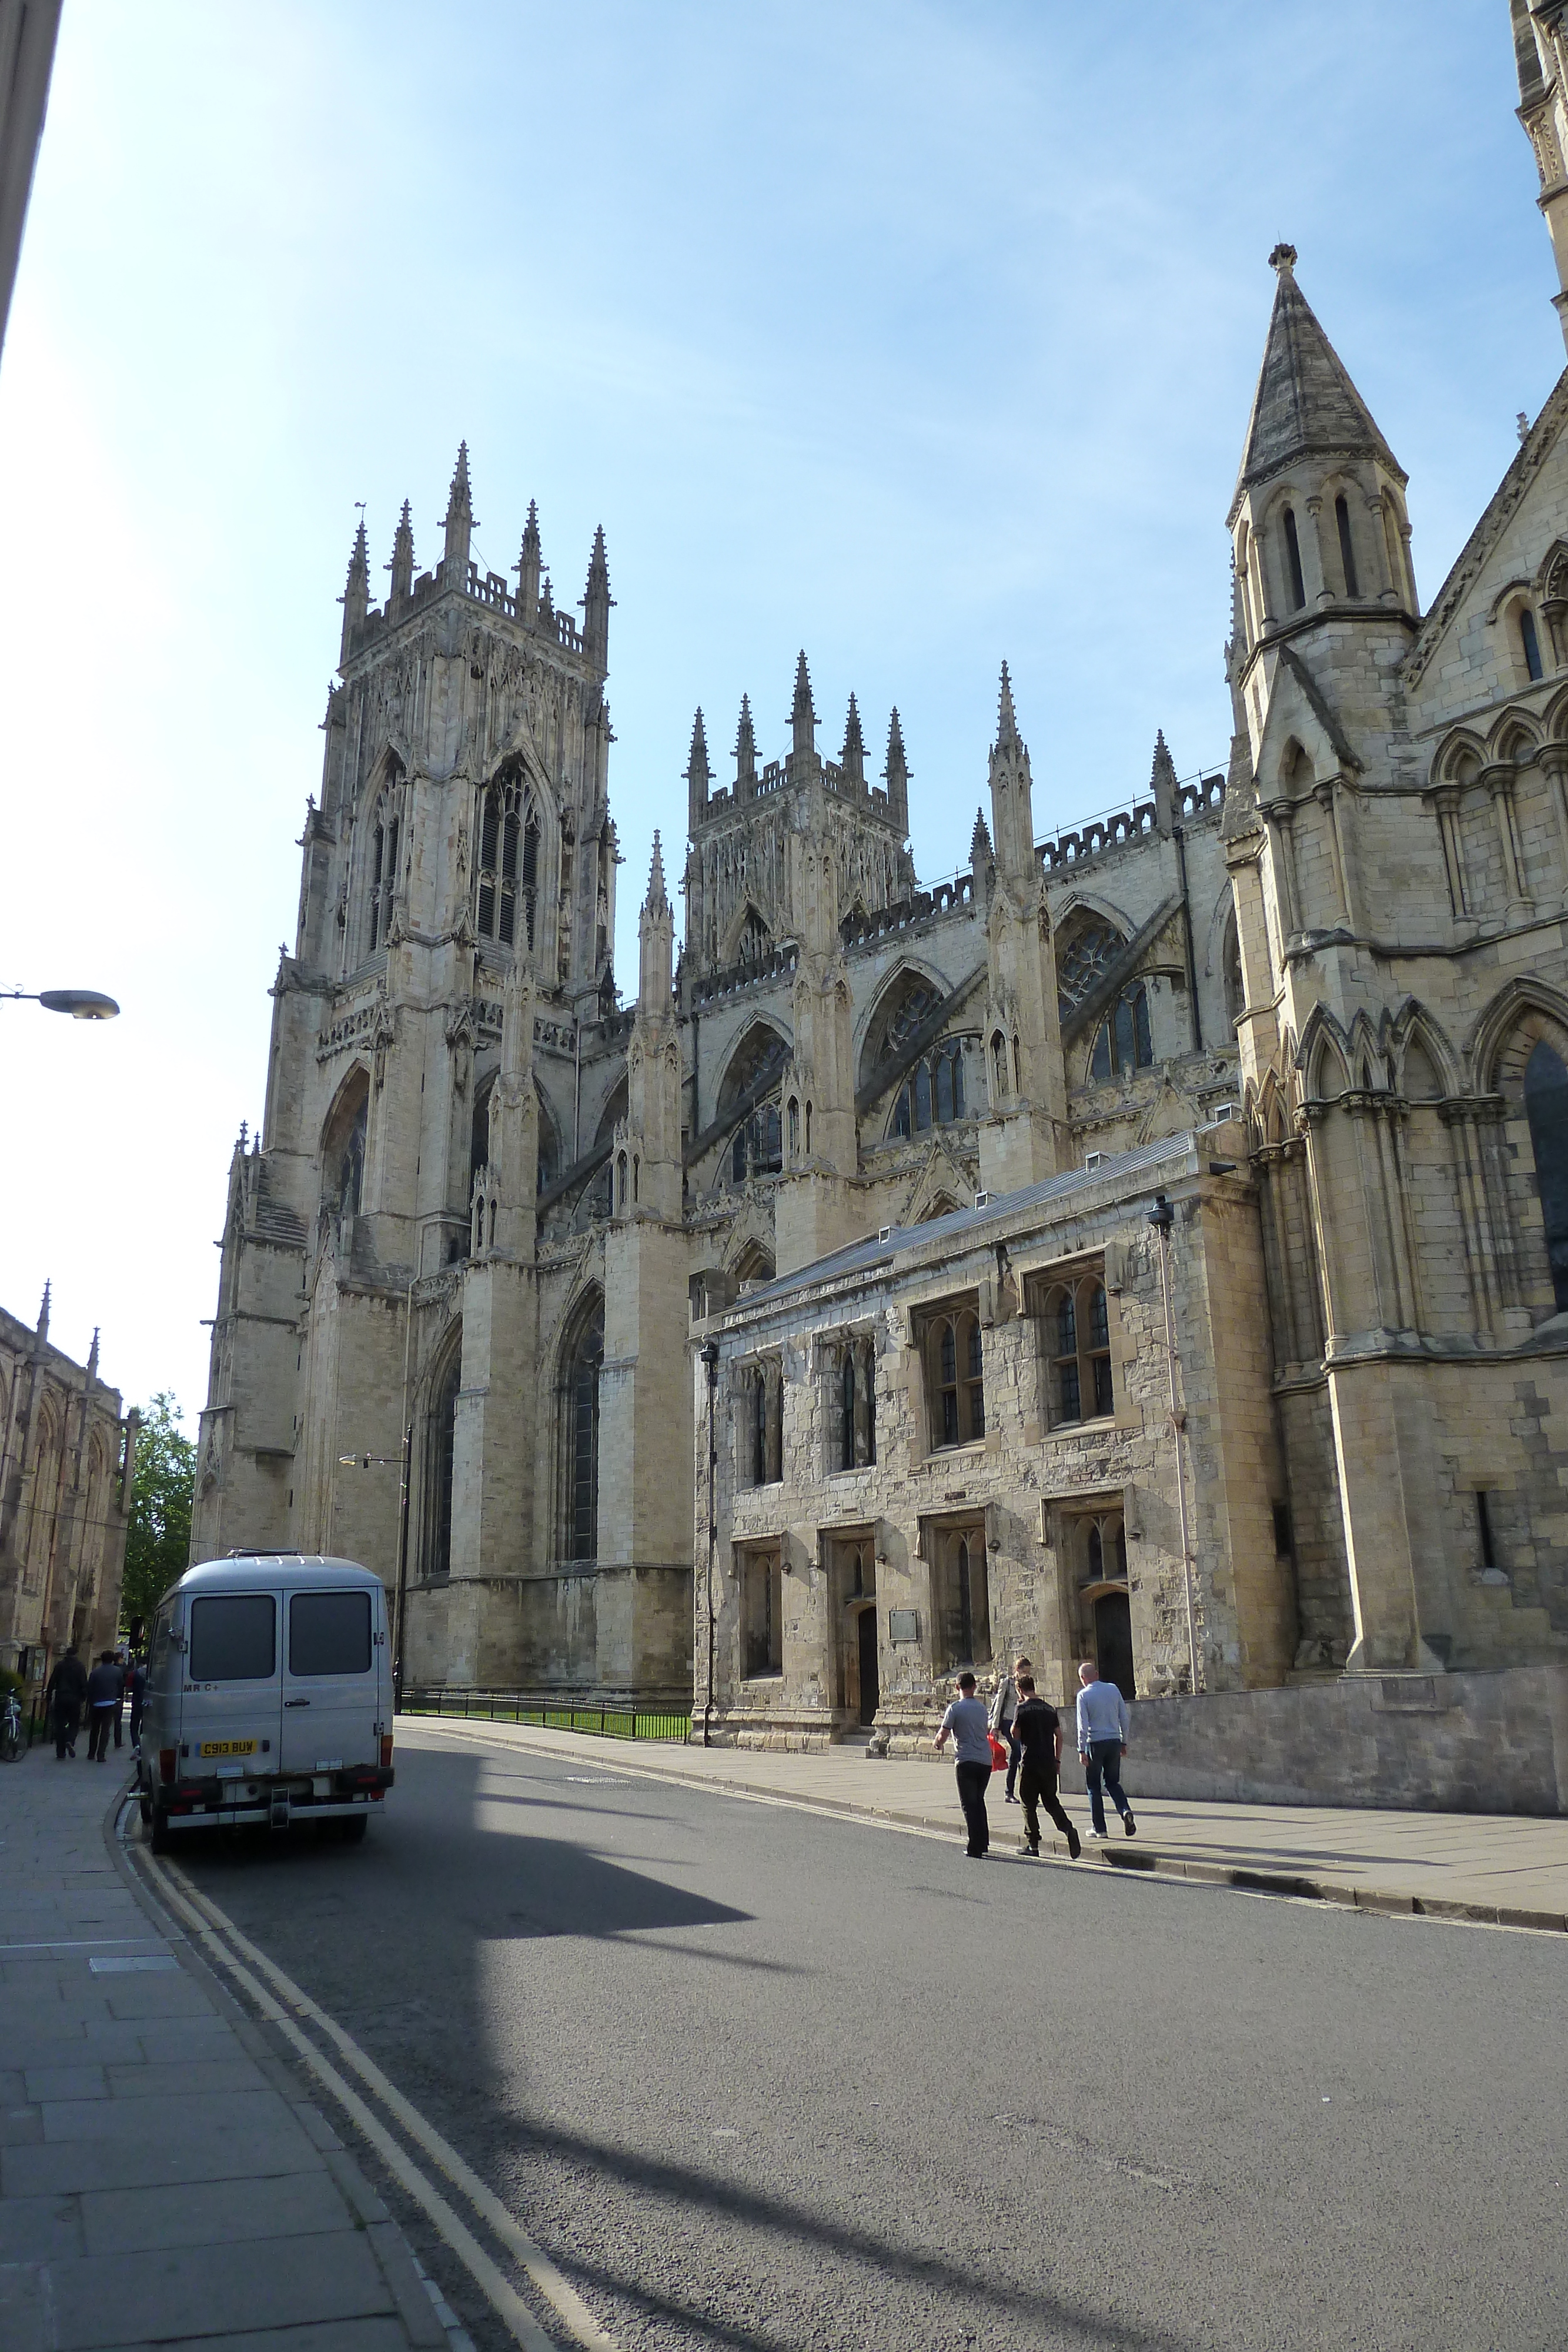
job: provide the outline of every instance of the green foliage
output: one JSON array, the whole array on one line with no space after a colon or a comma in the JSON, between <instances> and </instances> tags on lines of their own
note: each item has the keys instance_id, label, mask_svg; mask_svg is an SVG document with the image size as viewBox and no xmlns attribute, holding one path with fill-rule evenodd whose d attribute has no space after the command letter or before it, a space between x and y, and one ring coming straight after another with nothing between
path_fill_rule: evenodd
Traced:
<instances>
[{"instance_id":1,"label":"green foliage","mask_svg":"<svg viewBox=\"0 0 1568 2352\"><path fill-rule=\"evenodd\" d=\"M132 1619L141 1619L144 1631L162 1596L188 1564L197 1448L180 1430L178 1403L169 1391L156 1394L142 1421L137 1445L120 1612L120 1627L128 1631Z\"/></svg>"},{"instance_id":2,"label":"green foliage","mask_svg":"<svg viewBox=\"0 0 1568 2352\"><path fill-rule=\"evenodd\" d=\"M0 1667L0 1704L2 1704L7 1693L14 1691L20 1702L26 1696L26 1686L22 1677L12 1670Z\"/></svg>"}]
</instances>

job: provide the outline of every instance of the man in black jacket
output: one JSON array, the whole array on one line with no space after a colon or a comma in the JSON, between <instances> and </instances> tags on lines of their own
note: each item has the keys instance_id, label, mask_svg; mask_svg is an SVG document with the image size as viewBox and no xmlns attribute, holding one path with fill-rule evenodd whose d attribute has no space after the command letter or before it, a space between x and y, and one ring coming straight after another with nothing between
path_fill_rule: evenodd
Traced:
<instances>
[{"instance_id":1,"label":"man in black jacket","mask_svg":"<svg viewBox=\"0 0 1568 2352\"><path fill-rule=\"evenodd\" d=\"M1067 1839L1070 1859L1077 1861L1082 1848L1077 1832L1059 1802L1058 1780L1062 1738L1061 1721L1056 1710L1037 1696L1032 1675L1018 1675L1019 1707L1014 1721L1015 1735L1021 1751L1020 1792L1024 1813L1024 1837L1019 1854L1039 1857L1040 1840L1039 1811L1042 1807Z\"/></svg>"},{"instance_id":2,"label":"man in black jacket","mask_svg":"<svg viewBox=\"0 0 1568 2352\"><path fill-rule=\"evenodd\" d=\"M89 1759L106 1761L110 1731L117 1717L123 1692L123 1675L110 1651L103 1652L88 1678L87 1696L90 1716Z\"/></svg>"},{"instance_id":3,"label":"man in black jacket","mask_svg":"<svg viewBox=\"0 0 1568 2352\"><path fill-rule=\"evenodd\" d=\"M57 1760L63 1760L68 1752L74 1758L80 1712L88 1692L88 1676L73 1643L57 1663L46 1685L45 1703L47 1717L52 1716Z\"/></svg>"}]
</instances>

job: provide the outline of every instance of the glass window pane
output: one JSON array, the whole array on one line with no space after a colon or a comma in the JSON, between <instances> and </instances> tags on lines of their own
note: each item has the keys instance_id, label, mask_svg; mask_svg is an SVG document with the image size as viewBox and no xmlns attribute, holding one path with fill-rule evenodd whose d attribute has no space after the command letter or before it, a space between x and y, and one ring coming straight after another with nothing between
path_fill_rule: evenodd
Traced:
<instances>
[{"instance_id":1,"label":"glass window pane","mask_svg":"<svg viewBox=\"0 0 1568 2352\"><path fill-rule=\"evenodd\" d=\"M1076 1354L1076 1318L1074 1298L1071 1291L1064 1291L1060 1297L1057 1316L1057 1355L1071 1356Z\"/></svg>"},{"instance_id":2,"label":"glass window pane","mask_svg":"<svg viewBox=\"0 0 1568 2352\"><path fill-rule=\"evenodd\" d=\"M970 1437L976 1441L985 1436L985 1422L983 1387L977 1377L969 1385L968 1391L969 1401Z\"/></svg>"},{"instance_id":3,"label":"glass window pane","mask_svg":"<svg viewBox=\"0 0 1568 2352\"><path fill-rule=\"evenodd\" d=\"M1114 1052L1116 1066L1121 1071L1127 1071L1136 1066L1137 1060L1133 1004L1129 997L1124 995L1117 1003L1114 1017Z\"/></svg>"},{"instance_id":4,"label":"glass window pane","mask_svg":"<svg viewBox=\"0 0 1568 2352\"><path fill-rule=\"evenodd\" d=\"M944 1053L938 1059L936 1066L936 1116L938 1124L951 1123L955 1116L953 1088L952 1062L949 1054Z\"/></svg>"},{"instance_id":5,"label":"glass window pane","mask_svg":"<svg viewBox=\"0 0 1568 2352\"><path fill-rule=\"evenodd\" d=\"M1136 1058L1139 1066L1149 1066L1154 1060L1146 991L1140 987L1135 992L1134 1005Z\"/></svg>"},{"instance_id":6,"label":"glass window pane","mask_svg":"<svg viewBox=\"0 0 1568 2352\"><path fill-rule=\"evenodd\" d=\"M940 1334L940 1360L942 1383L946 1384L953 1382L956 1375L956 1357L954 1330L951 1322L943 1322Z\"/></svg>"},{"instance_id":7,"label":"glass window pane","mask_svg":"<svg viewBox=\"0 0 1568 2352\"><path fill-rule=\"evenodd\" d=\"M1568 1069L1552 1047L1542 1039L1533 1047L1525 1072L1525 1104L1537 1173L1546 1244L1557 1307L1568 1307Z\"/></svg>"},{"instance_id":8,"label":"glass window pane","mask_svg":"<svg viewBox=\"0 0 1568 2352\"><path fill-rule=\"evenodd\" d=\"M1095 1348L1105 1348L1109 1345L1107 1293L1102 1285L1095 1283L1091 1286L1090 1303L1090 1345Z\"/></svg>"},{"instance_id":9,"label":"glass window pane","mask_svg":"<svg viewBox=\"0 0 1568 2352\"><path fill-rule=\"evenodd\" d=\"M952 1053L954 1118L961 1120L965 1115L963 1050L961 1046L955 1046Z\"/></svg>"},{"instance_id":10,"label":"glass window pane","mask_svg":"<svg viewBox=\"0 0 1568 2352\"><path fill-rule=\"evenodd\" d=\"M1097 1356L1092 1360L1095 1397L1095 1411L1097 1415L1107 1416L1113 1412L1112 1366L1108 1356Z\"/></svg>"},{"instance_id":11,"label":"glass window pane","mask_svg":"<svg viewBox=\"0 0 1568 2352\"><path fill-rule=\"evenodd\" d=\"M932 1123L932 1100L930 1069L924 1061L917 1065L913 1076L914 1083L915 1124L917 1130L928 1129Z\"/></svg>"},{"instance_id":12,"label":"glass window pane","mask_svg":"<svg viewBox=\"0 0 1568 2352\"><path fill-rule=\"evenodd\" d=\"M1063 1362L1060 1369L1061 1418L1064 1423L1074 1423L1081 1419L1080 1389L1077 1361Z\"/></svg>"},{"instance_id":13,"label":"glass window pane","mask_svg":"<svg viewBox=\"0 0 1568 2352\"><path fill-rule=\"evenodd\" d=\"M368 1674L371 1662L371 1597L367 1591L321 1593L296 1593L290 1597L288 1624L288 1672L293 1676Z\"/></svg>"},{"instance_id":14,"label":"glass window pane","mask_svg":"<svg viewBox=\"0 0 1568 2352\"><path fill-rule=\"evenodd\" d=\"M950 1445L958 1442L958 1419L956 1391L949 1388L942 1392L943 1443Z\"/></svg>"},{"instance_id":15,"label":"glass window pane","mask_svg":"<svg viewBox=\"0 0 1568 2352\"><path fill-rule=\"evenodd\" d=\"M894 1133L901 1138L908 1138L912 1131L912 1111L910 1091L907 1082L901 1089L896 1104L894 1118Z\"/></svg>"},{"instance_id":16,"label":"glass window pane","mask_svg":"<svg viewBox=\"0 0 1568 2352\"><path fill-rule=\"evenodd\" d=\"M971 1320L968 1325L967 1339L967 1370L969 1377L977 1379L980 1377L982 1369L982 1348L980 1329L977 1321Z\"/></svg>"},{"instance_id":17,"label":"glass window pane","mask_svg":"<svg viewBox=\"0 0 1568 2352\"><path fill-rule=\"evenodd\" d=\"M1111 1034L1109 1023L1103 1023L1096 1038L1092 1062L1092 1075L1097 1080L1108 1080L1112 1074L1111 1053Z\"/></svg>"},{"instance_id":18,"label":"glass window pane","mask_svg":"<svg viewBox=\"0 0 1568 2352\"><path fill-rule=\"evenodd\" d=\"M190 1680L197 1683L271 1678L276 1670L276 1602L271 1595L224 1595L195 1599L192 1607L189 1665Z\"/></svg>"}]
</instances>

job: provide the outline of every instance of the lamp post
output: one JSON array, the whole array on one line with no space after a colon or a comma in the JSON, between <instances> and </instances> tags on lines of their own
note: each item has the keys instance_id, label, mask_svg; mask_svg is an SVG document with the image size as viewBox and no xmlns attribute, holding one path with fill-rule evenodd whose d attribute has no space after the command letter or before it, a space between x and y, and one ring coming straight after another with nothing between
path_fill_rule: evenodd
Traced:
<instances>
[{"instance_id":1,"label":"lamp post","mask_svg":"<svg viewBox=\"0 0 1568 2352\"><path fill-rule=\"evenodd\" d=\"M0 1001L36 1001L45 1009L82 1021L107 1021L118 1016L120 1008L114 999L99 992L78 989L64 989L33 992L16 989L0 992Z\"/></svg>"},{"instance_id":2,"label":"lamp post","mask_svg":"<svg viewBox=\"0 0 1568 2352\"><path fill-rule=\"evenodd\" d=\"M398 1457L383 1457L366 1454L348 1454L338 1456L339 1465L366 1469L371 1466L397 1466L401 1471L399 1547L393 1622L393 1714L401 1712L402 1675L402 1640L406 1575L412 1436L412 1422L405 1425L403 1446Z\"/></svg>"},{"instance_id":3,"label":"lamp post","mask_svg":"<svg viewBox=\"0 0 1568 2352\"><path fill-rule=\"evenodd\" d=\"M1177 1380L1178 1365L1170 1273L1170 1238L1175 1213L1165 1193L1158 1194L1145 1219L1157 1234L1165 1320L1169 1404L1168 1423L1171 1431L1176 1470L1191 1691L1196 1697L1199 1689L1190 1540L1181 1440L1186 1415L1178 1406Z\"/></svg>"},{"instance_id":4,"label":"lamp post","mask_svg":"<svg viewBox=\"0 0 1568 2352\"><path fill-rule=\"evenodd\" d=\"M706 1370L708 1457L707 1486L708 1513L708 1553L706 1570L706 1675L705 1696L703 1746L709 1747L716 1643L714 1591L716 1538L716 1391L719 1350L716 1341L710 1338L701 1349L701 1360Z\"/></svg>"}]
</instances>

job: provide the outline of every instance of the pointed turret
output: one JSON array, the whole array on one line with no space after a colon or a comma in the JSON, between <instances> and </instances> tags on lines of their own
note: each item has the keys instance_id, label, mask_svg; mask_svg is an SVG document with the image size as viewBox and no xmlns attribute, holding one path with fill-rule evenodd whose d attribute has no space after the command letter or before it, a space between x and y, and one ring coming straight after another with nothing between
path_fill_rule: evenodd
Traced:
<instances>
[{"instance_id":1,"label":"pointed turret","mask_svg":"<svg viewBox=\"0 0 1568 2352\"><path fill-rule=\"evenodd\" d=\"M695 713L687 767L685 773L688 783L688 831L695 833L706 815L711 778L703 713L699 706Z\"/></svg>"},{"instance_id":2,"label":"pointed turret","mask_svg":"<svg viewBox=\"0 0 1568 2352\"><path fill-rule=\"evenodd\" d=\"M891 713L885 765L883 772L887 787L889 815L906 837L908 830L908 784L910 772L906 758L898 709L895 705Z\"/></svg>"},{"instance_id":3,"label":"pointed turret","mask_svg":"<svg viewBox=\"0 0 1568 2352\"><path fill-rule=\"evenodd\" d=\"M855 696L852 691L849 701L841 764L844 781L862 789L864 785L864 745Z\"/></svg>"},{"instance_id":4,"label":"pointed turret","mask_svg":"<svg viewBox=\"0 0 1568 2352\"><path fill-rule=\"evenodd\" d=\"M1414 622L1418 611L1407 549L1409 530L1404 500L1406 478L1295 280L1296 248L1281 243L1269 256L1278 283L1235 493L1228 518L1242 585L1247 651L1270 631L1336 604L1379 604L1402 610Z\"/></svg>"},{"instance_id":5,"label":"pointed turret","mask_svg":"<svg viewBox=\"0 0 1568 2352\"><path fill-rule=\"evenodd\" d=\"M977 884L986 869L994 863L991 839L982 809L977 807L970 845L971 871Z\"/></svg>"},{"instance_id":6,"label":"pointed turret","mask_svg":"<svg viewBox=\"0 0 1568 2352\"><path fill-rule=\"evenodd\" d=\"M583 605L584 618L582 646L587 657L603 671L608 666L608 615L613 601L610 593L604 537L601 526L595 529Z\"/></svg>"},{"instance_id":7,"label":"pointed turret","mask_svg":"<svg viewBox=\"0 0 1568 2352\"><path fill-rule=\"evenodd\" d=\"M414 568L414 551L409 502L405 498L396 530L391 560L386 568L391 575L388 600L389 608L397 608L411 596Z\"/></svg>"},{"instance_id":8,"label":"pointed turret","mask_svg":"<svg viewBox=\"0 0 1568 2352\"><path fill-rule=\"evenodd\" d=\"M354 634L364 623L369 609L369 571L367 533L361 514L352 545L345 591L340 601L344 608L340 646L340 662L347 662Z\"/></svg>"},{"instance_id":9,"label":"pointed turret","mask_svg":"<svg viewBox=\"0 0 1568 2352\"><path fill-rule=\"evenodd\" d=\"M737 765L735 791L737 801L754 797L757 780L757 765L755 730L747 693L743 693L734 751Z\"/></svg>"},{"instance_id":10,"label":"pointed turret","mask_svg":"<svg viewBox=\"0 0 1568 2352\"><path fill-rule=\"evenodd\" d=\"M51 1296L51 1282L47 1278L43 1292L39 1314L36 1328L36 1349L40 1351L47 1340L49 1328Z\"/></svg>"},{"instance_id":11,"label":"pointed turret","mask_svg":"<svg viewBox=\"0 0 1568 2352\"><path fill-rule=\"evenodd\" d=\"M1156 829L1163 837L1169 838L1179 818L1179 796L1175 764L1161 729L1157 733L1152 765L1150 791L1155 806Z\"/></svg>"},{"instance_id":12,"label":"pointed turret","mask_svg":"<svg viewBox=\"0 0 1568 2352\"><path fill-rule=\"evenodd\" d=\"M1533 5L1531 0L1510 0L1521 102L1518 115L1531 143L1542 186L1539 203L1547 223L1562 289L1552 299L1568 342L1568 98L1561 52L1566 45L1561 7Z\"/></svg>"},{"instance_id":13,"label":"pointed turret","mask_svg":"<svg viewBox=\"0 0 1568 2352\"><path fill-rule=\"evenodd\" d=\"M651 1019L668 1013L673 971L673 917L666 891L659 832L654 831L648 888L640 920L640 961L639 1013Z\"/></svg>"},{"instance_id":14,"label":"pointed turret","mask_svg":"<svg viewBox=\"0 0 1568 2352\"><path fill-rule=\"evenodd\" d=\"M447 587L466 587L472 535L475 526L470 487L466 440L460 442L444 522L445 534L444 581Z\"/></svg>"},{"instance_id":15,"label":"pointed turret","mask_svg":"<svg viewBox=\"0 0 1568 2352\"><path fill-rule=\"evenodd\" d=\"M1265 483L1306 457L1331 455L1373 457L1403 483L1407 479L1295 279L1296 249L1281 243L1270 255L1279 280L1237 486L1236 505L1248 488Z\"/></svg>"},{"instance_id":16,"label":"pointed turret","mask_svg":"<svg viewBox=\"0 0 1568 2352\"><path fill-rule=\"evenodd\" d=\"M990 754L990 783L996 860L999 874L1030 883L1036 878L1032 811L1032 790L1029 753L1018 730L1008 667L1004 661L1001 671L997 739Z\"/></svg>"},{"instance_id":17,"label":"pointed turret","mask_svg":"<svg viewBox=\"0 0 1568 2352\"><path fill-rule=\"evenodd\" d=\"M815 761L815 730L817 716L814 710L806 655L803 649L799 654L791 713L792 750L796 761L810 763Z\"/></svg>"},{"instance_id":18,"label":"pointed turret","mask_svg":"<svg viewBox=\"0 0 1568 2352\"><path fill-rule=\"evenodd\" d=\"M518 578L518 607L520 617L528 624L536 621L538 614L542 555L536 501L530 499L517 568Z\"/></svg>"},{"instance_id":19,"label":"pointed turret","mask_svg":"<svg viewBox=\"0 0 1568 2352\"><path fill-rule=\"evenodd\" d=\"M86 1368L86 1381L89 1389L98 1378L99 1360L99 1328L95 1326Z\"/></svg>"}]
</instances>

